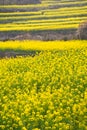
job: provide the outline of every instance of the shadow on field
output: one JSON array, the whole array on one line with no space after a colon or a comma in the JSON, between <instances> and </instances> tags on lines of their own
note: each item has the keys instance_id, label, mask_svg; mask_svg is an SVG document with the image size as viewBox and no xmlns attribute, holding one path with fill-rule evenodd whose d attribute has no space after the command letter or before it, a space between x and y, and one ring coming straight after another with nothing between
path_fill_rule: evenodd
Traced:
<instances>
[{"instance_id":1,"label":"shadow on field","mask_svg":"<svg viewBox=\"0 0 87 130\"><path fill-rule=\"evenodd\" d=\"M0 49L0 56L1 60L3 58L14 58L24 56L22 57L29 56L34 57L34 56L39 54L41 51L35 50L24 51L20 50L15 50L17 51L11 50L7 50L1 51Z\"/></svg>"}]
</instances>

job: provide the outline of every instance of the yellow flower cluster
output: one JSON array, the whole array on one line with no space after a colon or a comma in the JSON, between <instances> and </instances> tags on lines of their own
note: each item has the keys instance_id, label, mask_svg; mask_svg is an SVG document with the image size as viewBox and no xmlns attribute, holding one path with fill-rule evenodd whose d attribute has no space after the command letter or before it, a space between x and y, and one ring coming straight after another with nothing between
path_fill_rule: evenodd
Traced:
<instances>
[{"instance_id":1,"label":"yellow flower cluster","mask_svg":"<svg viewBox=\"0 0 87 130\"><path fill-rule=\"evenodd\" d=\"M87 128L87 108L86 110L87 104L87 64L86 66L87 60L87 48L85 47L83 48L71 49L69 50L45 51L39 55L34 57L27 57L23 58L23 57L7 59L1 59L0 62L0 130L86 130Z\"/></svg>"}]
</instances>

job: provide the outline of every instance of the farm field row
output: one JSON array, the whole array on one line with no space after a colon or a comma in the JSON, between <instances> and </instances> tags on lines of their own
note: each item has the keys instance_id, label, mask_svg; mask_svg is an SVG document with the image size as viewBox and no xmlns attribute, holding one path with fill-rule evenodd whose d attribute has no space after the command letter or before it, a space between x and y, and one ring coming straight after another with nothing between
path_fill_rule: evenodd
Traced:
<instances>
[{"instance_id":1,"label":"farm field row","mask_svg":"<svg viewBox=\"0 0 87 130\"><path fill-rule=\"evenodd\" d=\"M29 12L24 13L13 13L13 15L10 14L12 13L10 13L6 15L6 13L2 13L1 12L0 17L1 15L0 20L9 19L7 20L12 19L16 19L25 18L25 17L29 19L30 19L34 18L32 19L37 18L38 20L42 18L47 18L51 17L52 19L52 17L57 18L58 16L58 19L60 15L61 17L59 18L65 17L63 16L70 17L77 16L77 18L80 14L80 17L83 13L84 15L82 16L87 15L87 11L86 13L87 8L83 10L81 10L79 9L75 11L74 9L74 11L68 10L64 11L66 10L59 10L61 11L57 10L54 11L40 12L37 13L35 12L29 13L31 12L27 13ZM69 14L70 11L71 14ZM42 14L43 12L43 16ZM15 15L17 14L17 16Z\"/></svg>"},{"instance_id":2,"label":"farm field row","mask_svg":"<svg viewBox=\"0 0 87 130\"><path fill-rule=\"evenodd\" d=\"M86 122L87 112L86 108L87 104L87 47L87 41L66 41L68 42L60 41L62 42L57 41L53 42L29 41L14 41L9 41L7 42L0 42L0 50L12 49L15 50L19 49L20 50L24 49L25 50L31 49L38 50L45 50L39 54L33 57L29 56L27 57L23 57L4 59L0 59L0 129L3 130L14 130L12 129L19 130L87 130Z\"/></svg>"},{"instance_id":3,"label":"farm field row","mask_svg":"<svg viewBox=\"0 0 87 130\"><path fill-rule=\"evenodd\" d=\"M1 11L0 16L8 16L12 15L10 16L19 15L24 15L28 14L33 15L31 14L35 15L33 14L38 14L38 15L42 13L42 11L44 11L44 13L49 12L55 12L55 13L59 11L60 11L63 13L73 11L73 12L76 11L83 11L87 9L87 6L84 6L80 7L69 7L71 8L67 7L64 8L52 9L53 10L49 9L39 11L35 11L29 12L25 11L27 12L8 12L6 13L2 12ZM62 11L63 11L64 12L62 12Z\"/></svg>"},{"instance_id":4,"label":"farm field row","mask_svg":"<svg viewBox=\"0 0 87 130\"><path fill-rule=\"evenodd\" d=\"M12 17L12 18L16 18L16 16L15 15L17 14L17 18L18 16L19 18L29 16L28 18L30 17L31 18L37 18L35 17L39 18L42 17L40 18L47 17L51 17L51 15L56 17L57 16L62 16L60 17L67 16L71 16L72 14L72 16L76 14L78 17L79 14L83 15L81 14L85 14L86 16L87 12L85 12L87 9L87 8L83 10L79 10L79 9L75 11L74 9L74 11L68 10L67 9L65 13L65 10L59 10L61 11L57 10L51 11L44 12L46 11L42 12L37 12L39 13L34 12L30 13L31 12L27 13L29 12L25 13L20 14L22 13L17 13L15 14L13 12L13 15L10 14L6 15L6 13L3 13L0 14L1 18L0 16L0 19L4 18L2 19L7 18L8 19ZM70 11L71 14L70 15L68 11ZM1 15L1 14L4 15L2 17ZM43 12L43 16L42 14ZM27 15L26 16L26 14L27 14ZM30 14L31 15L29 15L29 14ZM10 15L11 15L11 16L10 17ZM6 17L7 16L9 17Z\"/></svg>"},{"instance_id":5,"label":"farm field row","mask_svg":"<svg viewBox=\"0 0 87 130\"><path fill-rule=\"evenodd\" d=\"M17 50L21 51L22 50L28 51L31 50L37 50L35 51L40 50L40 51L49 50L62 50L73 49L77 48L75 49L86 48L87 46L87 41L85 40L81 41L79 40L65 41L67 42L63 41L46 41L48 42L44 41L36 41L32 40L28 41L30 40L27 40L23 41L11 41L1 42L0 40L0 49L1 51L12 50L16 51Z\"/></svg>"},{"instance_id":6,"label":"farm field row","mask_svg":"<svg viewBox=\"0 0 87 130\"><path fill-rule=\"evenodd\" d=\"M86 20L86 17L81 18L83 19L79 19L79 18L75 20L72 18L74 20L66 19L64 22L64 18L62 21L62 19L58 21L56 20L54 21L50 20L52 21L48 20L50 21L46 20L48 21L42 21L41 19L41 23L39 19L39 21L35 20L34 22L32 19L31 24L29 20L24 23L24 22L23 20L21 24L21 20L16 22L17 23L9 23L5 24L4 22L4 24L0 24L0 31L9 31L16 30L14 31L21 30L33 31L36 30L34 31L39 30L53 30L57 29L55 30L62 29L69 29L67 28L74 29L79 27L77 26L81 23L79 22L83 22L83 20Z\"/></svg>"},{"instance_id":7,"label":"farm field row","mask_svg":"<svg viewBox=\"0 0 87 130\"><path fill-rule=\"evenodd\" d=\"M50 26L46 25L39 26L35 25L37 26L33 25L29 26L27 25L23 26L23 23L21 27L21 25L16 25L16 27L14 23L12 28L12 26L8 27L10 26L8 24L6 28L5 26L0 28L0 31L21 31L19 30L24 31L37 31L44 30L42 31L47 30L53 30L64 29L68 29L66 28L71 29L73 29L74 27L74 29L78 27L78 24L76 23L72 23L74 24L70 25L67 23L64 25L58 25L60 24L53 25L51 24Z\"/></svg>"}]
</instances>

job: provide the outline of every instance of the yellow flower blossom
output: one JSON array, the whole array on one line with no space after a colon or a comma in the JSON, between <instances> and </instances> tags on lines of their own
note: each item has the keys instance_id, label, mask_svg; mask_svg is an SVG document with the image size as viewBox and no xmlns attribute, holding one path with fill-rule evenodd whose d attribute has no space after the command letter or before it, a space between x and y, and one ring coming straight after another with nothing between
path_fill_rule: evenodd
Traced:
<instances>
[{"instance_id":1,"label":"yellow flower blossom","mask_svg":"<svg viewBox=\"0 0 87 130\"><path fill-rule=\"evenodd\" d=\"M58 130L87 129L86 123L87 121L86 117L87 109L86 110L87 102L87 91L86 86L87 78L86 74L87 70L87 64L86 66L87 58L87 45L85 44L87 41L73 41L66 41L68 42L60 41L56 41L54 45L54 41L50 42L43 42L42 41L42 46L39 46L41 43L36 41L32 46L31 44L35 41L30 41L31 49L35 46L35 49L39 49L46 50L33 57L29 56L24 57L10 58L8 59L4 58L0 60L0 129L2 130L6 129L7 130L19 129L26 130L32 129L33 130ZM17 49L18 45L25 46L25 50L30 50L29 41L22 41L23 43L16 41L11 41L7 41L6 46L8 49L12 44L11 48ZM1 43L0 46L5 47L5 44L5 43ZM52 50L52 45L53 47L54 50Z\"/></svg>"}]
</instances>

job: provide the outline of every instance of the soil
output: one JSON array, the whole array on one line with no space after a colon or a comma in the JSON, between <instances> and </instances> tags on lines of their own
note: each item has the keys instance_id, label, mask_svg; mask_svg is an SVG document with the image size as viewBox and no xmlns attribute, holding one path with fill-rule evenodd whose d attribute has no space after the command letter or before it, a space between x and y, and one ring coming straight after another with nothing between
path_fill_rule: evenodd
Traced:
<instances>
[{"instance_id":1,"label":"soil","mask_svg":"<svg viewBox=\"0 0 87 130\"><path fill-rule=\"evenodd\" d=\"M16 40L40 40L45 41L60 40L72 40L75 36L76 30L74 29L70 29L72 30L66 29L68 30L57 30L51 31L53 30L44 31L46 30L40 31L36 31L32 32L31 30L31 32L15 31L4 32L0 32L0 41Z\"/></svg>"}]
</instances>

